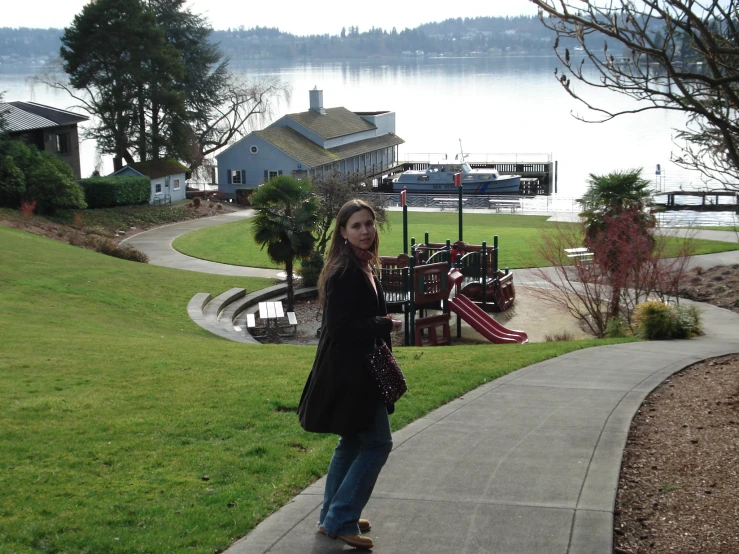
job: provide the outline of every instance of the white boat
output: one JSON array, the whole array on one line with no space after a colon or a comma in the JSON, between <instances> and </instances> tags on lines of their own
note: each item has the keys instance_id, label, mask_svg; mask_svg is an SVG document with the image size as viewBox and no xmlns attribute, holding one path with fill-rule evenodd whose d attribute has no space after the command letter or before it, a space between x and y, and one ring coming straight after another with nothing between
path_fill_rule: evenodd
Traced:
<instances>
[{"instance_id":1,"label":"white boat","mask_svg":"<svg viewBox=\"0 0 739 554\"><path fill-rule=\"evenodd\" d=\"M495 169L489 168L473 169L465 159L466 155L462 151L453 163L445 160L431 163L424 170L408 170L392 180L393 192L399 192L405 189L410 193L458 193L458 189L455 185L453 177L457 174L461 174L461 185L463 189L463 194L482 194L519 193L521 175L502 175Z\"/></svg>"}]
</instances>

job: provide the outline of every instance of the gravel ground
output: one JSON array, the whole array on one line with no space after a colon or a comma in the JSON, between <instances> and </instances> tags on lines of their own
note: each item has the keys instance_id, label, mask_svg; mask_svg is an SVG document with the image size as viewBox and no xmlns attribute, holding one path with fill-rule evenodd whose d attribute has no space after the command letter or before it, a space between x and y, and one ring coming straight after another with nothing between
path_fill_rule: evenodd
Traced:
<instances>
[{"instance_id":1,"label":"gravel ground","mask_svg":"<svg viewBox=\"0 0 739 554\"><path fill-rule=\"evenodd\" d=\"M739 553L739 355L708 360L687 368L666 381L649 396L633 420L624 454L615 510L614 527L614 553L636 553L725 554ZM718 267L696 272L680 295L739 312L739 267Z\"/></svg>"}]
</instances>

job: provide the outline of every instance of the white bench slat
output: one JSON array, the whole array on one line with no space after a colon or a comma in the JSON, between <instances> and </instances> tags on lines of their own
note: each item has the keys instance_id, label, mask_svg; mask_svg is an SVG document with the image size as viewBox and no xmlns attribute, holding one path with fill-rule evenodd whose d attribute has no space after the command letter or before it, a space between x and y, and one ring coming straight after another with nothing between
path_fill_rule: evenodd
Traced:
<instances>
[{"instance_id":1,"label":"white bench slat","mask_svg":"<svg viewBox=\"0 0 739 554\"><path fill-rule=\"evenodd\" d=\"M287 312L287 318L289 322L290 325L297 325L297 321L296 314L293 312Z\"/></svg>"},{"instance_id":2,"label":"white bench slat","mask_svg":"<svg viewBox=\"0 0 739 554\"><path fill-rule=\"evenodd\" d=\"M248 313L246 317L247 319L247 326L248 328L252 328L256 327L256 323L255 316L253 313Z\"/></svg>"}]
</instances>

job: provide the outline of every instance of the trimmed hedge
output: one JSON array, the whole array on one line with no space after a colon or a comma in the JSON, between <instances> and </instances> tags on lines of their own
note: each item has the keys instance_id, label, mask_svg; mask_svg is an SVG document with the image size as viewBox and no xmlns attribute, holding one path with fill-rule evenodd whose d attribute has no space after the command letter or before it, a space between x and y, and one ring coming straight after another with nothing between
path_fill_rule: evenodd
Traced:
<instances>
[{"instance_id":1,"label":"trimmed hedge","mask_svg":"<svg viewBox=\"0 0 739 554\"><path fill-rule=\"evenodd\" d=\"M89 208L104 208L125 205L147 204L151 196L151 181L146 177L122 176L110 176L108 177L92 177L81 180L81 184L85 193L85 198Z\"/></svg>"}]
</instances>

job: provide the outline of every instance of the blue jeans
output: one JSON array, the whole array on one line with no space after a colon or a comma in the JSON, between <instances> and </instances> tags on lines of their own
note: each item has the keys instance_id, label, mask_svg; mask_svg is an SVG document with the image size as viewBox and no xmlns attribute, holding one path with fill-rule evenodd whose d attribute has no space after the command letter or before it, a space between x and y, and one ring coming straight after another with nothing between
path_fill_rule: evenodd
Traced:
<instances>
[{"instance_id":1,"label":"blue jeans","mask_svg":"<svg viewBox=\"0 0 739 554\"><path fill-rule=\"evenodd\" d=\"M380 472L387 459L392 448L392 439L387 410L384 404L380 403L377 409L373 426L365 432L340 437L338 444L334 452L327 476L323 506L320 514L319 525L330 534L342 536L359 534L358 520L370 497Z\"/></svg>"}]
</instances>

